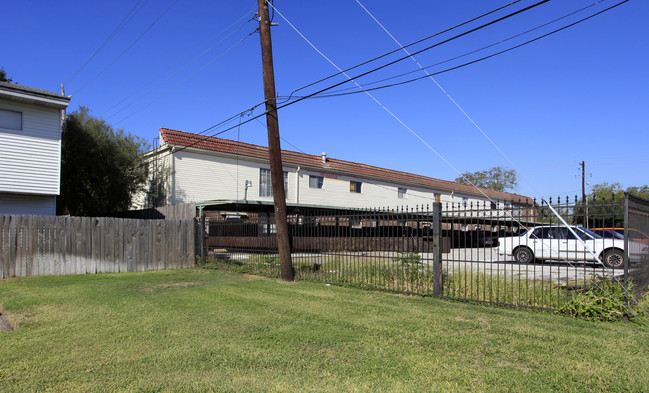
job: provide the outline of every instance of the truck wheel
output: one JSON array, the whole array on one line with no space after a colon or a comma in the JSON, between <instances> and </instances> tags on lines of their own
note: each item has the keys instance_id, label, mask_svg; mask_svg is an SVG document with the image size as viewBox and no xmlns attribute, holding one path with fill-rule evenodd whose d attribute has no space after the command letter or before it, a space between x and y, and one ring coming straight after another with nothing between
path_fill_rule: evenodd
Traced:
<instances>
[{"instance_id":1,"label":"truck wheel","mask_svg":"<svg viewBox=\"0 0 649 393\"><path fill-rule=\"evenodd\" d=\"M613 268L622 268L624 265L624 256L621 251L616 249L612 249L607 251L604 253L603 262L606 267Z\"/></svg>"},{"instance_id":2,"label":"truck wheel","mask_svg":"<svg viewBox=\"0 0 649 393\"><path fill-rule=\"evenodd\" d=\"M516 249L513 256L516 261L516 262L523 263L530 263L534 261L534 255L532 251L532 250L526 247L521 247L517 249Z\"/></svg>"}]
</instances>

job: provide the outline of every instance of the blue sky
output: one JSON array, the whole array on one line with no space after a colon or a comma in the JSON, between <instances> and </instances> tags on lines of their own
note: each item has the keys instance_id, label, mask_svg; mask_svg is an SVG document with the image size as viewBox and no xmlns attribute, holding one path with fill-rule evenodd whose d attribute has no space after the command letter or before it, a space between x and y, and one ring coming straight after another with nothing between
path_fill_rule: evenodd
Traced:
<instances>
[{"instance_id":1,"label":"blue sky","mask_svg":"<svg viewBox=\"0 0 649 393\"><path fill-rule=\"evenodd\" d=\"M533 197L581 193L579 162L585 161L590 184L620 182L624 187L648 184L649 153L649 29L646 23L649 7L648 1L632 0L612 10L543 39L483 61L434 76L447 95L429 78L371 93L398 121L366 94L304 100L280 110L279 119L283 148L389 168L449 180L456 178L458 171L477 171L500 165L513 167L447 96L451 96L505 155L522 175L514 192ZM70 109L83 105L115 126L152 141L161 126L197 133L263 101L260 49L256 20L250 21L256 9L256 1L198 1L180 0L55 2L36 0L4 2L0 37L3 43L0 64L17 83L58 92L63 81L72 99ZM343 69L398 48L396 44L355 0L310 1L275 0L275 8L327 57ZM480 52L430 68L431 73L498 52L610 7L619 1L552 1L417 55L420 65L432 65L501 41L587 6L584 11ZM511 1L461 0L450 2L415 0L358 0L403 44L414 42L507 4ZM277 92L281 96L337 71L276 12L272 31ZM262 145L268 144L263 118L226 132L221 137ZM537 2L519 1L495 14L411 48L414 52ZM357 80L361 85L419 69L412 60L407 59ZM354 76L406 55L401 51L348 74ZM109 42L84 66L132 9L138 11ZM310 93L346 79L337 77L297 93ZM410 131L414 131L453 166L446 164ZM421 70L401 80L423 75ZM336 90L355 86L347 83Z\"/></svg>"}]
</instances>

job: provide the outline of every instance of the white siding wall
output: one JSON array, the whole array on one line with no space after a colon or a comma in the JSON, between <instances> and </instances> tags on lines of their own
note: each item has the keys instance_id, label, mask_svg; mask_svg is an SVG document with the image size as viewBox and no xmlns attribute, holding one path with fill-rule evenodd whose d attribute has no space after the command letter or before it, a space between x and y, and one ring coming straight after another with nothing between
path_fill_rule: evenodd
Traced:
<instances>
[{"instance_id":1,"label":"white siding wall","mask_svg":"<svg viewBox=\"0 0 649 393\"><path fill-rule=\"evenodd\" d=\"M60 110L49 108L44 108L28 104L22 104L11 101L0 99L0 108L15 111L22 112L23 130L0 129L0 145L2 149L0 156L0 192L59 195L60 162L60 139L61 135Z\"/></svg>"},{"instance_id":2,"label":"white siding wall","mask_svg":"<svg viewBox=\"0 0 649 393\"><path fill-rule=\"evenodd\" d=\"M440 193L442 203L454 202L457 206L463 202L463 195L451 195L448 191L417 188L365 179L358 177L327 175L319 172L302 169L298 172L295 166L285 166L283 170L288 172L287 202L314 205L363 208L372 207L382 207L413 206L435 202L435 193ZM173 171L171 182L171 204L176 204L214 200L244 200L245 180L252 179L252 187L248 189L247 197L248 201L272 201L273 197L259 197L260 168L269 168L268 163L252 161L248 158L240 158L237 164L237 159L184 151L172 154L173 160L169 164ZM323 189L318 189L309 187L309 175L324 176ZM350 180L362 181L361 194L350 192ZM407 188L406 198L398 198L398 187ZM472 196L466 201L475 203L484 199Z\"/></svg>"},{"instance_id":3,"label":"white siding wall","mask_svg":"<svg viewBox=\"0 0 649 393\"><path fill-rule=\"evenodd\" d=\"M462 195L452 195L447 191L427 189L365 179L358 177L327 175L322 172L314 172L302 170L299 174L299 203L308 204L350 207L383 207L410 206L435 203L435 193L440 194L442 204L452 202L457 204L463 201ZM323 189L309 188L309 175L324 176ZM350 181L362 181L361 193L350 193ZM398 198L398 188L407 188L405 198ZM475 197L469 197L468 202L475 202L483 200Z\"/></svg>"},{"instance_id":4,"label":"white siding wall","mask_svg":"<svg viewBox=\"0 0 649 393\"><path fill-rule=\"evenodd\" d=\"M273 197L259 197L259 184L260 168L270 168L267 163L239 159L238 165L235 159L182 151L172 155L173 159L171 164L173 173L172 178L172 204L176 204L221 199L229 200L244 199L245 189L245 183L247 179L252 180L252 187L248 188L247 199L253 201L272 201ZM286 194L289 202L294 202L295 170L287 167L283 169L289 172L289 187Z\"/></svg>"},{"instance_id":5,"label":"white siding wall","mask_svg":"<svg viewBox=\"0 0 649 393\"><path fill-rule=\"evenodd\" d=\"M0 194L0 215L48 215L52 216L56 214L56 196L50 196L26 195Z\"/></svg>"}]
</instances>

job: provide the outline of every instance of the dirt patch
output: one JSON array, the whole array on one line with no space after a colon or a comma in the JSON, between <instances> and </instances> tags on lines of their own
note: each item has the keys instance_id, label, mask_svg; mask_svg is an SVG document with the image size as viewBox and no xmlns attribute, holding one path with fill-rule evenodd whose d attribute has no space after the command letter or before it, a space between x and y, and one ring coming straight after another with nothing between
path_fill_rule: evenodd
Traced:
<instances>
[{"instance_id":1,"label":"dirt patch","mask_svg":"<svg viewBox=\"0 0 649 393\"><path fill-rule=\"evenodd\" d=\"M179 289L191 287L200 285L200 282L181 282L177 283L167 283L159 284L149 287L141 289L141 291L147 293L151 293L158 290L166 290Z\"/></svg>"},{"instance_id":2,"label":"dirt patch","mask_svg":"<svg viewBox=\"0 0 649 393\"><path fill-rule=\"evenodd\" d=\"M0 332L13 330L12 326L4 319L2 314L0 314Z\"/></svg>"},{"instance_id":3,"label":"dirt patch","mask_svg":"<svg viewBox=\"0 0 649 393\"><path fill-rule=\"evenodd\" d=\"M243 277L244 280L267 280L267 278L262 276L253 275L249 274L244 274Z\"/></svg>"},{"instance_id":4,"label":"dirt patch","mask_svg":"<svg viewBox=\"0 0 649 393\"><path fill-rule=\"evenodd\" d=\"M211 274L211 271L198 268L199 269L190 270L186 270L186 273L189 274L200 274L202 275Z\"/></svg>"},{"instance_id":5,"label":"dirt patch","mask_svg":"<svg viewBox=\"0 0 649 393\"><path fill-rule=\"evenodd\" d=\"M512 367L521 371L524 373L527 373L531 371L530 368L527 367L521 364L516 364L505 361L500 361L498 364L499 368Z\"/></svg>"}]
</instances>

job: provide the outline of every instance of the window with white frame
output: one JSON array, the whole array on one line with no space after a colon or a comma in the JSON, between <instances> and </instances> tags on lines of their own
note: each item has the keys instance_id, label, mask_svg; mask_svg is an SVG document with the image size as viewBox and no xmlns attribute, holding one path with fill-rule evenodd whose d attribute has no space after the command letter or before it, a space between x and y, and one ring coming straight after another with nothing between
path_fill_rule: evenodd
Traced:
<instances>
[{"instance_id":1,"label":"window with white frame","mask_svg":"<svg viewBox=\"0 0 649 393\"><path fill-rule=\"evenodd\" d=\"M356 181L350 181L350 192L355 193L361 193L361 190L362 182Z\"/></svg>"},{"instance_id":2,"label":"window with white frame","mask_svg":"<svg viewBox=\"0 0 649 393\"><path fill-rule=\"evenodd\" d=\"M309 175L309 188L313 188L322 189L323 187L323 180L324 180L323 176Z\"/></svg>"},{"instance_id":3,"label":"window with white frame","mask_svg":"<svg viewBox=\"0 0 649 393\"><path fill-rule=\"evenodd\" d=\"M15 130L22 130L22 112L12 111L10 110L0 109L0 128Z\"/></svg>"},{"instance_id":4,"label":"window with white frame","mask_svg":"<svg viewBox=\"0 0 649 393\"><path fill-rule=\"evenodd\" d=\"M469 199L468 197L462 197L462 205L465 207L467 207Z\"/></svg>"},{"instance_id":5,"label":"window with white frame","mask_svg":"<svg viewBox=\"0 0 649 393\"><path fill-rule=\"evenodd\" d=\"M398 198L401 199L405 199L406 197L407 192L407 188L400 188L402 187L398 188Z\"/></svg>"},{"instance_id":6,"label":"window with white frame","mask_svg":"<svg viewBox=\"0 0 649 393\"><path fill-rule=\"evenodd\" d=\"M259 189L259 197L272 197L273 193L270 169L260 168ZM288 171L283 171L284 188L286 192L288 189Z\"/></svg>"}]
</instances>

